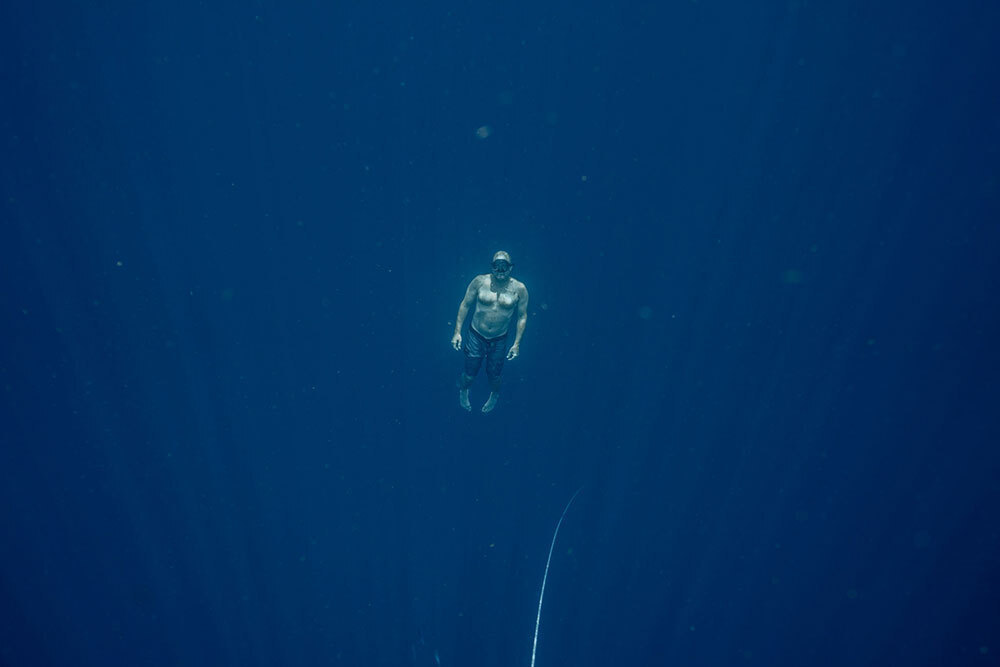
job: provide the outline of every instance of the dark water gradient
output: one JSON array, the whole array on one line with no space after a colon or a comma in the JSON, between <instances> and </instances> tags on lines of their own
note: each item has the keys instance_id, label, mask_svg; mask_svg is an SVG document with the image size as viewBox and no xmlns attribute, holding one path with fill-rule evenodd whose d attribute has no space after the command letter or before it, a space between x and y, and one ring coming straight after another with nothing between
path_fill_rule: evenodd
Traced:
<instances>
[{"instance_id":1,"label":"dark water gradient","mask_svg":"<svg viewBox=\"0 0 1000 667\"><path fill-rule=\"evenodd\" d=\"M0 106L0 309L4 343L0 363L0 663L14 665L434 665L527 666L537 593L552 528L573 490L585 486L563 525L548 583L537 665L992 665L1000 651L998 556L997 288L1000 11L994 3L683 2L667 3L491 3L473 7L435 3L5 3L0 11L0 62L6 102ZM510 250L532 295L528 331L496 414L459 411L453 384L462 360L447 344L462 290L499 247Z\"/></svg>"}]
</instances>

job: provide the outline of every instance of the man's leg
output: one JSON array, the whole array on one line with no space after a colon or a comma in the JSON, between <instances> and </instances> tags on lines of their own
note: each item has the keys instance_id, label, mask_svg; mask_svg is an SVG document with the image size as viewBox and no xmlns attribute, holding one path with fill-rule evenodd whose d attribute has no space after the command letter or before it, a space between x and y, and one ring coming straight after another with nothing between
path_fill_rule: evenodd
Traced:
<instances>
[{"instance_id":1,"label":"man's leg","mask_svg":"<svg viewBox=\"0 0 1000 667\"><path fill-rule=\"evenodd\" d=\"M463 343L463 351L465 358L464 369L458 380L460 406L466 410L471 412L471 405L469 399L469 389L482 364L483 360L482 352L479 348L479 342L478 338L471 330Z\"/></svg>"},{"instance_id":2,"label":"man's leg","mask_svg":"<svg viewBox=\"0 0 1000 667\"><path fill-rule=\"evenodd\" d=\"M489 354L486 359L486 371L490 386L491 392L489 398L482 408L482 413L489 413L494 409L498 401L501 382L501 374L507 352L506 337L503 340L494 342Z\"/></svg>"},{"instance_id":3,"label":"man's leg","mask_svg":"<svg viewBox=\"0 0 1000 667\"><path fill-rule=\"evenodd\" d=\"M463 371L460 376L458 381L460 406L466 410L471 412L471 404L469 400L469 389L474 379L474 374L472 377Z\"/></svg>"}]
</instances>

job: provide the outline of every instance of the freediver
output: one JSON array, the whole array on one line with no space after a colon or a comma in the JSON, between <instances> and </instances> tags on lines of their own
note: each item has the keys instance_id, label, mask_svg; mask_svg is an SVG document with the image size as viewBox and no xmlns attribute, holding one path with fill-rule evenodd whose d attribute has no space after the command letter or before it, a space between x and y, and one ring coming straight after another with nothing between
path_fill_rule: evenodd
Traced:
<instances>
[{"instance_id":1,"label":"freediver","mask_svg":"<svg viewBox=\"0 0 1000 667\"><path fill-rule=\"evenodd\" d=\"M458 381L460 406L470 412L469 389L484 360L491 391L490 396L482 408L482 413L489 413L495 408L499 395L502 369L505 361L519 357L519 345L527 323L529 295L525 285L511 276L514 264L506 251L498 251L493 256L490 273L476 276L469 285L458 310L452 342L454 349L463 351L465 358L463 371ZM469 336L463 340L462 329L469 310L474 303L475 307L469 329ZM515 338L508 351L507 344L510 325L516 312L517 318Z\"/></svg>"}]
</instances>

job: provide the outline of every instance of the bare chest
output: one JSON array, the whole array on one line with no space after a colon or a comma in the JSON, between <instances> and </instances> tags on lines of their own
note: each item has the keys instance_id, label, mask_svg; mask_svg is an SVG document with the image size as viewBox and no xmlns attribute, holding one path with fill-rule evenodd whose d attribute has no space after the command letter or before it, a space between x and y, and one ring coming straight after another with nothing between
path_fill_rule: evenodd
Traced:
<instances>
[{"instance_id":1,"label":"bare chest","mask_svg":"<svg viewBox=\"0 0 1000 667\"><path fill-rule=\"evenodd\" d=\"M507 288L498 290L494 289L487 285L480 288L478 294L478 308L485 310L493 310L508 311L513 309L517 301L517 295L515 291Z\"/></svg>"}]
</instances>

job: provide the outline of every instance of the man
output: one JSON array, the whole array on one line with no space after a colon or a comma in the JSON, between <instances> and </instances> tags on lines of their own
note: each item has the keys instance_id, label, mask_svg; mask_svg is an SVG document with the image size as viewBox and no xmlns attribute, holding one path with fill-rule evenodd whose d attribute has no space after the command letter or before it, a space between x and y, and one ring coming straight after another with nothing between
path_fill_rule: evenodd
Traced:
<instances>
[{"instance_id":1,"label":"man","mask_svg":"<svg viewBox=\"0 0 1000 667\"><path fill-rule=\"evenodd\" d=\"M493 257L491 273L477 276L472 280L459 307L452 343L455 350L463 350L465 357L464 370L459 380L459 403L465 410L471 410L469 399L469 389L484 360L491 391L490 396L482 408L482 413L488 413L495 408L499 395L501 371L505 360L513 360L519 356L519 345L527 323L528 292L524 284L510 276L514 264L506 251L498 251ZM468 339L463 342L462 330L469 308L474 304L475 308L470 326ZM516 311L517 317L515 338L510 350L506 349L509 327Z\"/></svg>"}]
</instances>

